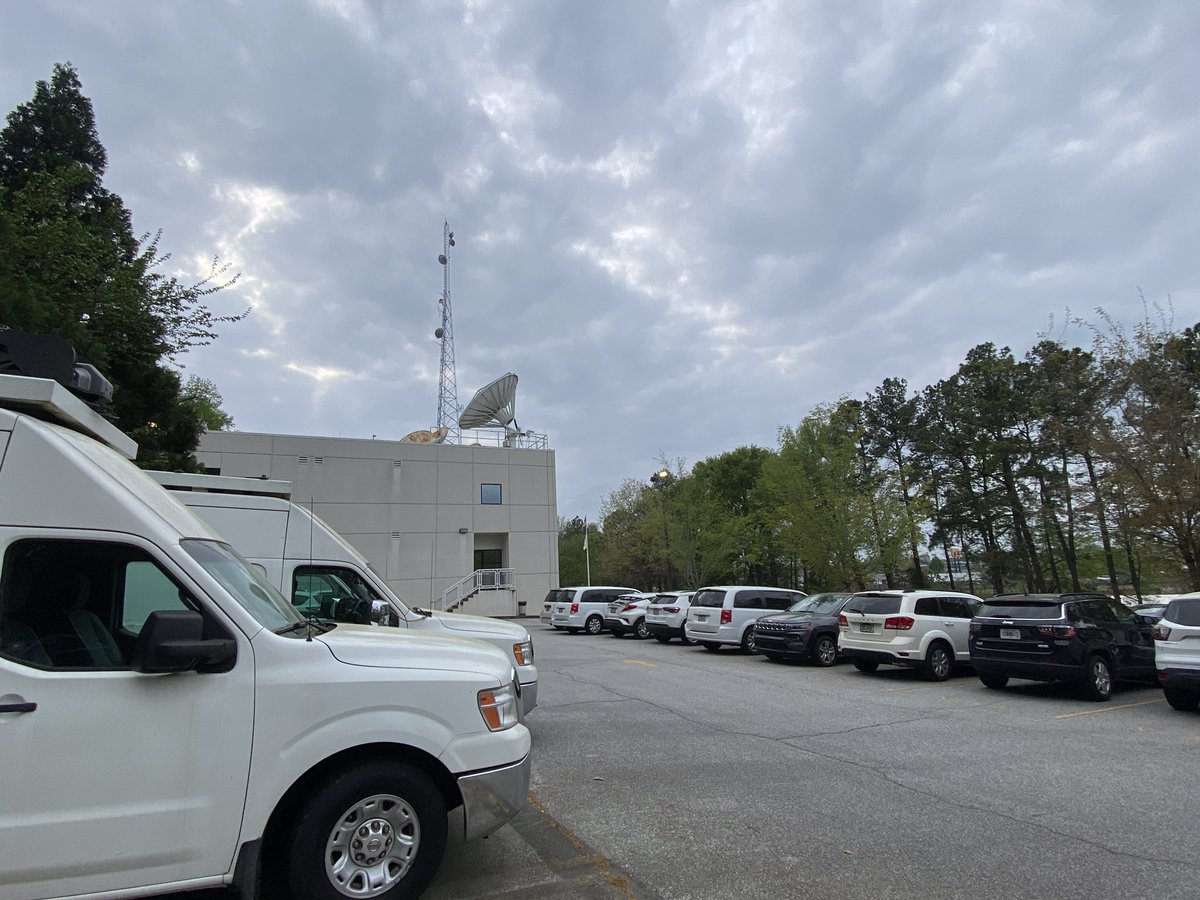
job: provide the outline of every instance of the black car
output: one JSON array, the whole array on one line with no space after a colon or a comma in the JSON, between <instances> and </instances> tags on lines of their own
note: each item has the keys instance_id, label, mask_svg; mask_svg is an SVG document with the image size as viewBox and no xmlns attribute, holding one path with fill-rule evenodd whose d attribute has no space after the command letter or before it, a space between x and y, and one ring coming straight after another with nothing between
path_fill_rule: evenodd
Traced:
<instances>
[{"instance_id":1,"label":"black car","mask_svg":"<svg viewBox=\"0 0 1200 900\"><path fill-rule=\"evenodd\" d=\"M831 666L837 661L839 632L838 615L852 594L848 593L821 593L805 597L788 607L785 612L759 618L754 625L756 649L770 660L795 659L807 659L818 665Z\"/></svg>"},{"instance_id":2,"label":"black car","mask_svg":"<svg viewBox=\"0 0 1200 900\"><path fill-rule=\"evenodd\" d=\"M1106 596L1095 594L1023 595L1001 595L985 601L970 625L969 649L971 662L985 687L1002 689L1011 678L1078 683L1087 698L1099 701L1109 700L1114 680L1153 680L1155 673L1153 627L1132 610Z\"/></svg>"}]
</instances>

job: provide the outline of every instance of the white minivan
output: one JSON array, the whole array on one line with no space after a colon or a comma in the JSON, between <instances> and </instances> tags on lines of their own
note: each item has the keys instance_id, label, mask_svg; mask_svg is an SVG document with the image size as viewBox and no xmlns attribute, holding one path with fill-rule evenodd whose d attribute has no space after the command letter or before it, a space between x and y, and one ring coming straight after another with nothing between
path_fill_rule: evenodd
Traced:
<instances>
[{"instance_id":1,"label":"white minivan","mask_svg":"<svg viewBox=\"0 0 1200 900\"><path fill-rule=\"evenodd\" d=\"M483 640L503 650L516 668L520 683L523 712L529 714L537 704L538 683L532 641L527 630L517 622L459 613L441 613L410 607L393 592L362 554L315 514L290 500L290 482L239 477L161 472L148 473L222 535L250 562L262 567L269 580L305 615L353 624L379 624L405 630Z\"/></svg>"},{"instance_id":2,"label":"white minivan","mask_svg":"<svg viewBox=\"0 0 1200 900\"><path fill-rule=\"evenodd\" d=\"M783 588L759 586L715 586L698 589L692 596L684 626L684 634L689 640L700 643L707 650L716 651L725 645L739 646L746 653L755 653L754 624L759 617L787 609L793 603L807 595L802 592Z\"/></svg>"},{"instance_id":3,"label":"white minivan","mask_svg":"<svg viewBox=\"0 0 1200 900\"><path fill-rule=\"evenodd\" d=\"M607 586L574 586L560 589L553 603L551 622L553 627L575 633L582 631L594 635L602 633L605 628L604 620L610 604L627 595L639 593L635 588Z\"/></svg>"},{"instance_id":4,"label":"white minivan","mask_svg":"<svg viewBox=\"0 0 1200 900\"><path fill-rule=\"evenodd\" d=\"M261 879L278 895L303 900L352 897L388 900L420 894L436 874L446 845L449 808L463 807L466 837L487 836L526 804L530 775L530 734L520 720L519 683L507 655L482 641L309 621L218 534L131 463L137 445L61 385L46 378L0 375L0 773L0 898L102 898L137 897L234 885L249 899Z\"/></svg>"}]
</instances>

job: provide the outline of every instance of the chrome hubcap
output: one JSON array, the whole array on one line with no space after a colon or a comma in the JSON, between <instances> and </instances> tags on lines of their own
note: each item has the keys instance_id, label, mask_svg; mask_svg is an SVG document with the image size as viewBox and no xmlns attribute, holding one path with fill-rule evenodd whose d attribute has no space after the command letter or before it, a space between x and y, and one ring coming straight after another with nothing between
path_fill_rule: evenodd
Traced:
<instances>
[{"instance_id":1,"label":"chrome hubcap","mask_svg":"<svg viewBox=\"0 0 1200 900\"><path fill-rule=\"evenodd\" d=\"M408 873L415 859L420 841L420 829L415 810L396 795L373 795L358 802L342 815L330 833L325 852L325 870L331 884L343 895L356 898L371 898L386 892Z\"/></svg>"},{"instance_id":2,"label":"chrome hubcap","mask_svg":"<svg viewBox=\"0 0 1200 900\"><path fill-rule=\"evenodd\" d=\"M933 668L936 674L940 676L947 674L949 667L949 662L947 654L939 648L934 650L933 659Z\"/></svg>"},{"instance_id":3,"label":"chrome hubcap","mask_svg":"<svg viewBox=\"0 0 1200 900\"><path fill-rule=\"evenodd\" d=\"M818 652L819 658L822 662L829 663L833 661L836 655L836 646L831 642L826 640L821 642L818 647Z\"/></svg>"},{"instance_id":4,"label":"chrome hubcap","mask_svg":"<svg viewBox=\"0 0 1200 900\"><path fill-rule=\"evenodd\" d=\"M1111 688L1111 680L1109 672L1106 665L1101 661L1097 660L1093 665L1093 679L1096 690L1102 694L1107 694Z\"/></svg>"}]
</instances>

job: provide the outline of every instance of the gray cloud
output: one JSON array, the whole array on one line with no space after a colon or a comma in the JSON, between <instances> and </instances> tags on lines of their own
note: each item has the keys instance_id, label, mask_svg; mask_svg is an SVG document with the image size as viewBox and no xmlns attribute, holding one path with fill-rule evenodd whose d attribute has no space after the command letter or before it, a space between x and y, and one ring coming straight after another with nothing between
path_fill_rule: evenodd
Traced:
<instances>
[{"instance_id":1,"label":"gray cloud","mask_svg":"<svg viewBox=\"0 0 1200 900\"><path fill-rule=\"evenodd\" d=\"M431 425L436 410L441 223L447 217L459 236L452 267L459 399L507 369L520 373L519 422L549 435L558 453L560 513L594 515L608 490L653 471L659 452L693 462L744 443L773 444L778 425L796 423L814 404L865 393L890 375L919 386L950 374L971 345L988 340L1024 351L1053 319L1103 306L1123 322L1140 317L1139 285L1152 301L1172 295L1179 324L1200 320L1197 254L1199 191L1190 166L1200 144L1194 94L1200 14L1184 4L925 3L867 5L689 0L587 4L490 2L388 4L355 0L261 3L50 3L12 7L0 46L0 105L11 110L62 59L76 63L110 155L109 185L127 200L140 230L163 229L172 269L195 279L215 252L244 274L239 285L213 299L218 313L255 305L254 314L184 360L188 370L214 379L241 429L390 437Z\"/></svg>"}]
</instances>

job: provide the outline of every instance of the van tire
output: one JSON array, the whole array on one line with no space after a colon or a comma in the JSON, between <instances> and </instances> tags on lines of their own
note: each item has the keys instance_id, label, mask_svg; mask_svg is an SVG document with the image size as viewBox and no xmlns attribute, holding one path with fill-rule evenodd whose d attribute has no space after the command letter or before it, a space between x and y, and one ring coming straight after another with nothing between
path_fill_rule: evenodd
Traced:
<instances>
[{"instance_id":1,"label":"van tire","mask_svg":"<svg viewBox=\"0 0 1200 900\"><path fill-rule=\"evenodd\" d=\"M597 635L601 633L603 629L603 619L598 615L593 614L587 618L584 628L589 635Z\"/></svg>"},{"instance_id":2,"label":"van tire","mask_svg":"<svg viewBox=\"0 0 1200 900\"><path fill-rule=\"evenodd\" d=\"M657 641L664 644L668 643L671 639L669 635L661 634L656 634L655 637Z\"/></svg>"},{"instance_id":3,"label":"van tire","mask_svg":"<svg viewBox=\"0 0 1200 900\"><path fill-rule=\"evenodd\" d=\"M346 896L336 885L339 877L353 887L364 868L386 879L375 891L354 889L353 895L376 900L403 900L420 896L438 872L447 843L447 810L443 795L423 770L406 763L364 762L334 775L318 787L298 811L295 826L287 842L286 873L291 896L300 900L345 900ZM357 838L359 833L380 846L364 846Z\"/></svg>"},{"instance_id":4,"label":"van tire","mask_svg":"<svg viewBox=\"0 0 1200 900\"><path fill-rule=\"evenodd\" d=\"M716 652L720 650L722 646L719 642L711 641L701 641L702 646L707 650L712 652Z\"/></svg>"},{"instance_id":5,"label":"van tire","mask_svg":"<svg viewBox=\"0 0 1200 900\"><path fill-rule=\"evenodd\" d=\"M755 640L754 625L752 624L747 627L743 633L740 644L741 651L745 654L751 655L757 652Z\"/></svg>"},{"instance_id":6,"label":"van tire","mask_svg":"<svg viewBox=\"0 0 1200 900\"><path fill-rule=\"evenodd\" d=\"M1167 702L1173 709L1181 711L1195 711L1200 705L1200 693L1193 692L1176 688L1164 688L1164 695Z\"/></svg>"},{"instance_id":7,"label":"van tire","mask_svg":"<svg viewBox=\"0 0 1200 900\"><path fill-rule=\"evenodd\" d=\"M873 673L879 668L879 662L871 659L856 658L851 661L856 670L865 673Z\"/></svg>"}]
</instances>

